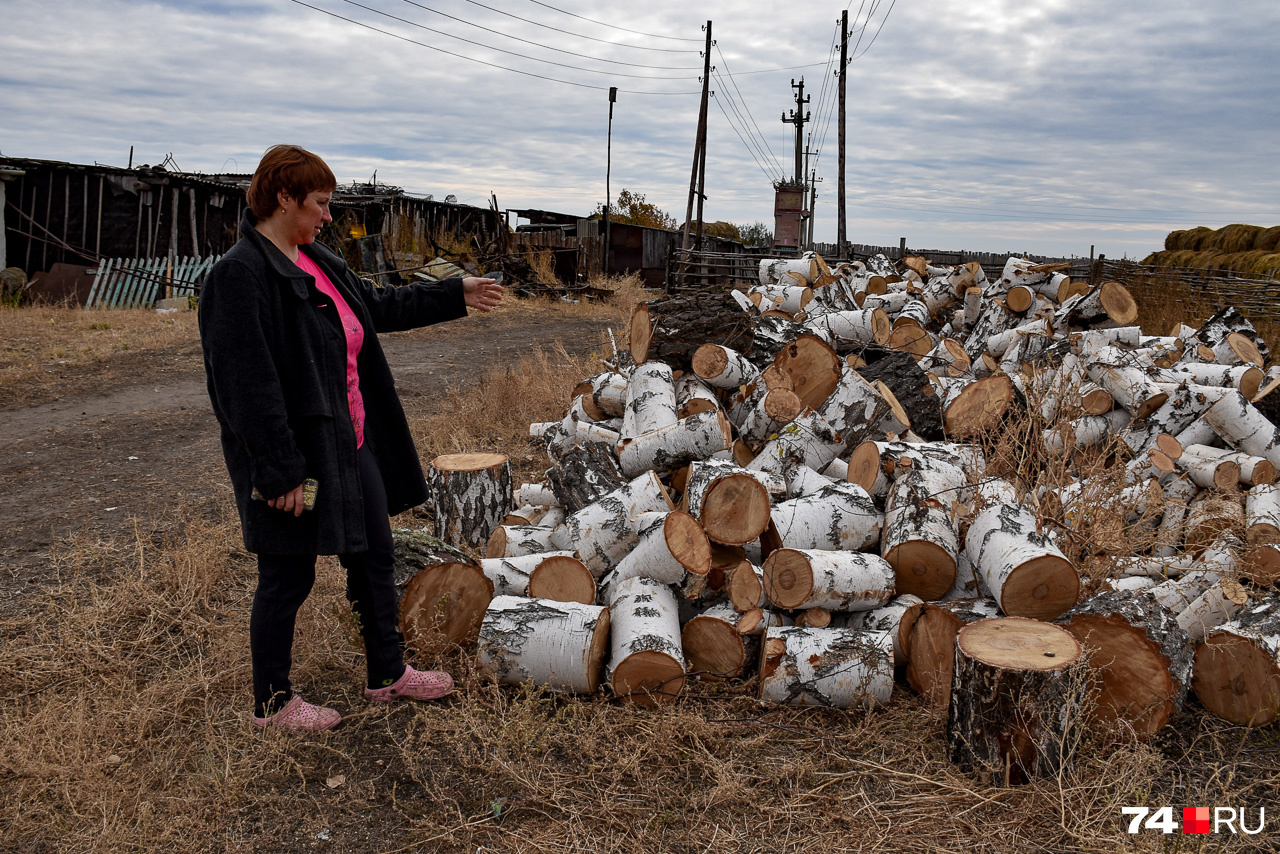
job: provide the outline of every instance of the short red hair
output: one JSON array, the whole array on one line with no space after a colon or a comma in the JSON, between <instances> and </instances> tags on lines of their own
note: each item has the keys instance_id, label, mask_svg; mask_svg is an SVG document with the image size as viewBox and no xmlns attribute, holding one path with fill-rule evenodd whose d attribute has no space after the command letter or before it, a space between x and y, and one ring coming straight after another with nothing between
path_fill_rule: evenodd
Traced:
<instances>
[{"instance_id":1,"label":"short red hair","mask_svg":"<svg viewBox=\"0 0 1280 854\"><path fill-rule=\"evenodd\" d=\"M284 191L289 197L300 201L313 191L331 191L338 186L334 174L320 157L298 146L282 144L273 146L265 152L252 178L247 194L247 201L254 214L261 220L269 218L277 209L279 192Z\"/></svg>"}]
</instances>

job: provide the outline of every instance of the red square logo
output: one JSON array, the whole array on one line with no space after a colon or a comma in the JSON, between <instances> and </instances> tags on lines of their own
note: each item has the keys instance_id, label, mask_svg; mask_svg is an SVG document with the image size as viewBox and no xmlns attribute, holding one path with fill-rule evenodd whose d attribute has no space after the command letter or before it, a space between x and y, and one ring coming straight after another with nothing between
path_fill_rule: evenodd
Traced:
<instances>
[{"instance_id":1,"label":"red square logo","mask_svg":"<svg viewBox=\"0 0 1280 854\"><path fill-rule=\"evenodd\" d=\"M1211 809L1207 807L1184 807L1182 813L1182 830L1183 834L1202 833L1209 833L1211 828Z\"/></svg>"}]
</instances>

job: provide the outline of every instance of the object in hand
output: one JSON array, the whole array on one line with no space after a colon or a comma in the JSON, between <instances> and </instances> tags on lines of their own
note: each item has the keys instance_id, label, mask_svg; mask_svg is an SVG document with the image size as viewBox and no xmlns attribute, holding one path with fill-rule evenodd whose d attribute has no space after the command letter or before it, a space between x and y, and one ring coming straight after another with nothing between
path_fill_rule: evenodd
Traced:
<instances>
[{"instance_id":1,"label":"object in hand","mask_svg":"<svg viewBox=\"0 0 1280 854\"><path fill-rule=\"evenodd\" d=\"M305 511L309 511L314 509L318 491L318 481L313 478L306 478L303 483L303 506ZM267 500L256 487L252 490L251 497L255 500L265 501Z\"/></svg>"}]
</instances>

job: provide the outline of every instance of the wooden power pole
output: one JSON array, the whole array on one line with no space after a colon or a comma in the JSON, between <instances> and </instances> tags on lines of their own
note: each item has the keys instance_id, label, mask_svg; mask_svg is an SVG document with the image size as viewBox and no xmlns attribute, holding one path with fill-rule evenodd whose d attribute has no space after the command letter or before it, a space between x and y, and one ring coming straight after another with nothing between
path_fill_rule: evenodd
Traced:
<instances>
[{"instance_id":1,"label":"wooden power pole","mask_svg":"<svg viewBox=\"0 0 1280 854\"><path fill-rule=\"evenodd\" d=\"M698 217L697 238L701 241L703 192L705 188L705 157L710 77L710 53L712 45L712 21L708 20L705 27L704 73L698 124L688 200L682 240L682 249L689 250L695 195L698 200Z\"/></svg>"},{"instance_id":2,"label":"wooden power pole","mask_svg":"<svg viewBox=\"0 0 1280 854\"><path fill-rule=\"evenodd\" d=\"M846 244L847 240L846 209L846 90L848 24L847 9L842 12L841 21L841 43L838 100L838 139L837 252L839 258L847 258Z\"/></svg>"}]
</instances>

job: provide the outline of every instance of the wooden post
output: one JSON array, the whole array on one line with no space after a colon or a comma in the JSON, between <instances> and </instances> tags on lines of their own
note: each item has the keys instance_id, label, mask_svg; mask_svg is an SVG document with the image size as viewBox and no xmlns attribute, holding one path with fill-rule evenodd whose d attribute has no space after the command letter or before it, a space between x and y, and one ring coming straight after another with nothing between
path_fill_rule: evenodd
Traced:
<instances>
[{"instance_id":1,"label":"wooden post","mask_svg":"<svg viewBox=\"0 0 1280 854\"><path fill-rule=\"evenodd\" d=\"M846 208L846 98L848 19L846 7L841 16L841 46L838 97L838 163L837 234L837 256L843 259L847 257Z\"/></svg>"},{"instance_id":2,"label":"wooden post","mask_svg":"<svg viewBox=\"0 0 1280 854\"><path fill-rule=\"evenodd\" d=\"M712 23L709 19L705 26L704 71L702 82L702 91L690 185L681 245L683 250L690 249L690 228L694 211L694 194L699 192L699 181L701 168L705 161L704 151L705 147L709 93L710 53L712 45Z\"/></svg>"}]
</instances>

